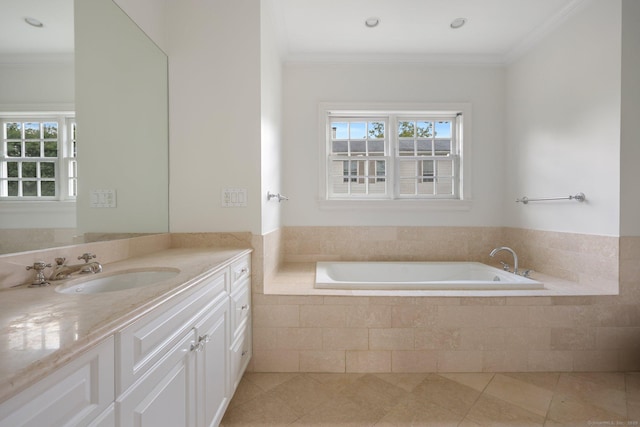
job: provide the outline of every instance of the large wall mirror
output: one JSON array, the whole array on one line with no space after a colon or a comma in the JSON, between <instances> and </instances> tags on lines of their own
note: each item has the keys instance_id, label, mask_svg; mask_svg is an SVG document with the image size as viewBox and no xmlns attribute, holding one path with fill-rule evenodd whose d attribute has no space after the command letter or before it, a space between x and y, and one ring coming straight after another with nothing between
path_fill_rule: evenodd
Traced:
<instances>
[{"instance_id":1,"label":"large wall mirror","mask_svg":"<svg viewBox=\"0 0 640 427\"><path fill-rule=\"evenodd\" d=\"M72 110L76 115L77 165L78 177L76 203L0 201L0 232L2 242L0 253L18 252L81 242L89 235L91 240L135 234L168 232L168 98L167 57L112 0L39 0L11 0L2 23L11 12L13 21L37 37L60 22L73 27L58 30L54 28L40 41L58 37L67 39L58 45L46 41L38 52L22 52L20 44L27 40L23 37L12 37L17 47L0 46L0 84L13 90L0 91L0 111ZM43 28L27 28L26 16L42 20ZM69 49L61 46L69 42L69 33L75 41ZM63 206L51 209L51 203Z\"/></svg>"}]
</instances>

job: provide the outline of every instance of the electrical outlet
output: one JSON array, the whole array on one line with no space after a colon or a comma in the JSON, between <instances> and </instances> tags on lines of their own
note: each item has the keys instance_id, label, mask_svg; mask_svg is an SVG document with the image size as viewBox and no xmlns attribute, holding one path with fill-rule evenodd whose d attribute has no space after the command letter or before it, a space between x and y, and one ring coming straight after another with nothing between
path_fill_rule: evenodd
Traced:
<instances>
[{"instance_id":1,"label":"electrical outlet","mask_svg":"<svg viewBox=\"0 0 640 427\"><path fill-rule=\"evenodd\" d=\"M97 189L95 190L90 190L90 207L95 208L116 208L116 189Z\"/></svg>"}]
</instances>

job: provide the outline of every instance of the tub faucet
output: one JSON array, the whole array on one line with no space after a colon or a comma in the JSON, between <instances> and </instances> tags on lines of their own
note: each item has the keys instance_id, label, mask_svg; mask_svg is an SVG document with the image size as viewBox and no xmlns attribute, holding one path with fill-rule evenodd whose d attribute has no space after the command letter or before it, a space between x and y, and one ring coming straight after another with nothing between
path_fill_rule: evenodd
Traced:
<instances>
[{"instance_id":1,"label":"tub faucet","mask_svg":"<svg viewBox=\"0 0 640 427\"><path fill-rule=\"evenodd\" d=\"M78 272L81 274L94 274L102 271L102 266L98 261L89 262L89 259L95 258L96 256L92 254L86 253L77 258L86 262L80 264L70 265L65 264L66 258L55 258L56 264L50 277L50 280L60 280L68 278L72 273Z\"/></svg>"},{"instance_id":2,"label":"tub faucet","mask_svg":"<svg viewBox=\"0 0 640 427\"><path fill-rule=\"evenodd\" d=\"M517 275L518 273L518 258L514 250L508 247L500 247L493 249L490 254L490 257L494 257L498 252L503 251L507 251L511 253L514 259L514 269L513 273Z\"/></svg>"}]
</instances>

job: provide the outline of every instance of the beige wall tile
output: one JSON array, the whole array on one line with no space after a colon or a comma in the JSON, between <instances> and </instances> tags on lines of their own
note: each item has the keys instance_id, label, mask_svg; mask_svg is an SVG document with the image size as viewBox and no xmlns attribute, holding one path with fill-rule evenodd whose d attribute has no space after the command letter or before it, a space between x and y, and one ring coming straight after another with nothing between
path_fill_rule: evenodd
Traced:
<instances>
[{"instance_id":1,"label":"beige wall tile","mask_svg":"<svg viewBox=\"0 0 640 427\"><path fill-rule=\"evenodd\" d=\"M369 373L382 372L391 372L391 351L346 351L346 372L365 372Z\"/></svg>"},{"instance_id":2,"label":"beige wall tile","mask_svg":"<svg viewBox=\"0 0 640 427\"><path fill-rule=\"evenodd\" d=\"M252 358L254 366L255 372L299 372L300 369L299 351L275 350L262 350L254 349Z\"/></svg>"},{"instance_id":3,"label":"beige wall tile","mask_svg":"<svg viewBox=\"0 0 640 427\"><path fill-rule=\"evenodd\" d=\"M300 326L300 313L298 305L254 305L253 310L253 324L255 328L286 327L296 327Z\"/></svg>"},{"instance_id":4,"label":"beige wall tile","mask_svg":"<svg viewBox=\"0 0 640 427\"><path fill-rule=\"evenodd\" d=\"M319 350L321 351L300 351L300 372L345 372L345 366L346 362L345 351Z\"/></svg>"},{"instance_id":5,"label":"beige wall tile","mask_svg":"<svg viewBox=\"0 0 640 427\"><path fill-rule=\"evenodd\" d=\"M573 352L573 370L579 372L589 372L604 372L619 371L619 352L616 350L581 350Z\"/></svg>"},{"instance_id":6,"label":"beige wall tile","mask_svg":"<svg viewBox=\"0 0 640 427\"><path fill-rule=\"evenodd\" d=\"M305 327L318 327L322 328L335 327L347 327L347 314L351 307L346 305L305 305L300 307L300 326Z\"/></svg>"},{"instance_id":7,"label":"beige wall tile","mask_svg":"<svg viewBox=\"0 0 640 427\"><path fill-rule=\"evenodd\" d=\"M392 307L385 305L358 305L349 308L346 312L346 326L349 327L382 328L388 328L392 326Z\"/></svg>"},{"instance_id":8,"label":"beige wall tile","mask_svg":"<svg viewBox=\"0 0 640 427\"><path fill-rule=\"evenodd\" d=\"M528 352L528 371L537 371L560 372L573 371L573 351L557 351L553 350L537 351L533 350Z\"/></svg>"},{"instance_id":9,"label":"beige wall tile","mask_svg":"<svg viewBox=\"0 0 640 427\"><path fill-rule=\"evenodd\" d=\"M551 350L586 350L595 349L596 335L595 329L591 328L551 328Z\"/></svg>"},{"instance_id":10,"label":"beige wall tile","mask_svg":"<svg viewBox=\"0 0 640 427\"><path fill-rule=\"evenodd\" d=\"M369 330L369 348L372 350L414 350L414 329L410 328L390 328L378 329L374 328Z\"/></svg>"},{"instance_id":11,"label":"beige wall tile","mask_svg":"<svg viewBox=\"0 0 640 427\"><path fill-rule=\"evenodd\" d=\"M419 328L414 330L414 344L416 350L455 350L460 348L462 337L460 328L437 328Z\"/></svg>"},{"instance_id":12,"label":"beige wall tile","mask_svg":"<svg viewBox=\"0 0 640 427\"><path fill-rule=\"evenodd\" d=\"M437 365L438 372L482 372L483 357L481 351L440 351L438 354L438 367Z\"/></svg>"},{"instance_id":13,"label":"beige wall tile","mask_svg":"<svg viewBox=\"0 0 640 427\"><path fill-rule=\"evenodd\" d=\"M436 351L424 350L398 350L396 351L392 351L392 372L412 373L427 372L437 372L438 353Z\"/></svg>"},{"instance_id":14,"label":"beige wall tile","mask_svg":"<svg viewBox=\"0 0 640 427\"><path fill-rule=\"evenodd\" d=\"M323 330L322 339L322 348L325 350L367 350L369 347L369 331L365 328L327 328Z\"/></svg>"},{"instance_id":15,"label":"beige wall tile","mask_svg":"<svg viewBox=\"0 0 640 427\"><path fill-rule=\"evenodd\" d=\"M322 349L323 340L322 339L322 329L318 328L278 328L276 337L277 347L275 348L282 350L318 350Z\"/></svg>"},{"instance_id":16,"label":"beige wall tile","mask_svg":"<svg viewBox=\"0 0 640 427\"><path fill-rule=\"evenodd\" d=\"M407 305L396 305L391 307L391 326L394 328L421 328L434 326L436 322L437 312L437 306Z\"/></svg>"},{"instance_id":17,"label":"beige wall tile","mask_svg":"<svg viewBox=\"0 0 640 427\"><path fill-rule=\"evenodd\" d=\"M509 349L505 350L491 350L483 351L482 356L482 372L524 372L528 371L528 351L524 349Z\"/></svg>"}]
</instances>

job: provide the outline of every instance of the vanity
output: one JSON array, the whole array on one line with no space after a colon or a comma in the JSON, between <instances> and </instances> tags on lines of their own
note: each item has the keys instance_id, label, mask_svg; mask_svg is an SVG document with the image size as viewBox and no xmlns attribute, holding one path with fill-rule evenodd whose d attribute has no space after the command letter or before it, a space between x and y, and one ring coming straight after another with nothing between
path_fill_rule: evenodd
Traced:
<instances>
[{"instance_id":1,"label":"vanity","mask_svg":"<svg viewBox=\"0 0 640 427\"><path fill-rule=\"evenodd\" d=\"M3 328L0 338L0 377L0 427L33 426L150 426L187 426L208 427L218 425L251 357L251 249L224 250L207 248L183 249L167 250L104 265L104 271L94 277L169 268L176 273L154 284L111 292L61 293L79 279L42 288L19 287L0 291L0 318Z\"/></svg>"}]
</instances>

